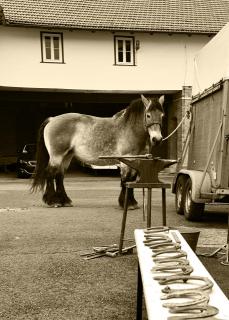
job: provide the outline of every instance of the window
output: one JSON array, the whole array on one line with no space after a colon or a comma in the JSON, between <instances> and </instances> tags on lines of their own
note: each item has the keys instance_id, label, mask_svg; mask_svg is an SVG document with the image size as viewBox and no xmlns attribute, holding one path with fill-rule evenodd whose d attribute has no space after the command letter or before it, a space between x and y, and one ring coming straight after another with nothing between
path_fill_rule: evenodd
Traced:
<instances>
[{"instance_id":1,"label":"window","mask_svg":"<svg viewBox=\"0 0 229 320\"><path fill-rule=\"evenodd\" d=\"M134 44L134 37L127 37L115 36L114 40L115 48L115 64L118 65L135 65L135 60L134 49L135 51Z\"/></svg>"},{"instance_id":2,"label":"window","mask_svg":"<svg viewBox=\"0 0 229 320\"><path fill-rule=\"evenodd\" d=\"M60 63L64 63L63 50L63 34L61 33L47 33L41 32L41 46L42 62Z\"/></svg>"}]
</instances>

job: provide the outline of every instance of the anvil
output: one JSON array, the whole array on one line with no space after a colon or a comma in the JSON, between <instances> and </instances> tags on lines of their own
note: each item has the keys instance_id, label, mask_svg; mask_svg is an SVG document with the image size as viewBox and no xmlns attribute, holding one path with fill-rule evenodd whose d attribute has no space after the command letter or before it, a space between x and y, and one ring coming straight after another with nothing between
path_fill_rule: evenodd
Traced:
<instances>
[{"instance_id":1,"label":"anvil","mask_svg":"<svg viewBox=\"0 0 229 320\"><path fill-rule=\"evenodd\" d=\"M118 160L124 163L138 172L138 174L137 178L135 182L138 183L161 183L161 181L159 181L158 175L160 171L161 171L165 168L177 163L177 160L173 160L156 158L137 158L132 160L127 156L126 158L125 156L123 157L118 158Z\"/></svg>"}]
</instances>

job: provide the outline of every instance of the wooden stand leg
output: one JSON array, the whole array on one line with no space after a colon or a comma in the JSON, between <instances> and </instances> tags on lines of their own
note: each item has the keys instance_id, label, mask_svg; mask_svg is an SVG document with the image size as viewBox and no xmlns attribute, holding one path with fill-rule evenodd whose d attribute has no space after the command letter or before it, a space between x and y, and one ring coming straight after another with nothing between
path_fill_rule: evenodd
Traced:
<instances>
[{"instance_id":1,"label":"wooden stand leg","mask_svg":"<svg viewBox=\"0 0 229 320\"><path fill-rule=\"evenodd\" d=\"M142 304L143 292L143 288L141 274L140 268L138 263L138 270L137 287L137 305L136 320L142 320Z\"/></svg>"},{"instance_id":2,"label":"wooden stand leg","mask_svg":"<svg viewBox=\"0 0 229 320\"><path fill-rule=\"evenodd\" d=\"M163 226L166 226L166 189L164 188L162 188L162 220Z\"/></svg>"},{"instance_id":3,"label":"wooden stand leg","mask_svg":"<svg viewBox=\"0 0 229 320\"><path fill-rule=\"evenodd\" d=\"M228 215L228 224L227 237L227 241L226 248L225 257L226 255L225 260L226 264L229 265L229 212Z\"/></svg>"},{"instance_id":4,"label":"wooden stand leg","mask_svg":"<svg viewBox=\"0 0 229 320\"><path fill-rule=\"evenodd\" d=\"M128 187L126 187L125 194L124 206L122 222L120 238L119 247L119 254L122 254L123 243L125 231L126 222L128 206Z\"/></svg>"},{"instance_id":5,"label":"wooden stand leg","mask_svg":"<svg viewBox=\"0 0 229 320\"><path fill-rule=\"evenodd\" d=\"M151 227L151 207L152 191L151 193L152 189L150 188L148 188L147 191L147 228Z\"/></svg>"},{"instance_id":6,"label":"wooden stand leg","mask_svg":"<svg viewBox=\"0 0 229 320\"><path fill-rule=\"evenodd\" d=\"M224 265L229 266L229 213L228 216L228 223L227 238L227 242L225 246L225 260L221 261L221 264Z\"/></svg>"}]
</instances>

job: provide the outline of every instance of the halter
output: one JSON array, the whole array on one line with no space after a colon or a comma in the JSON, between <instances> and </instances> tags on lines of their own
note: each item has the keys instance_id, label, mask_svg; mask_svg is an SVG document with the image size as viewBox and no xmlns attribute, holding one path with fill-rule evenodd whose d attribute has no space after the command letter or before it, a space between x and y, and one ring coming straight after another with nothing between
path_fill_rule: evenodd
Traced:
<instances>
[{"instance_id":1,"label":"halter","mask_svg":"<svg viewBox=\"0 0 229 320\"><path fill-rule=\"evenodd\" d=\"M148 105L146 106L145 104L146 111L145 109L144 116L144 125L146 132L147 130L147 129L153 125L159 125L160 129L162 128L162 122L160 121L161 122L157 121L154 121L148 122L146 116L147 112L149 109L152 103L151 99L149 102L148 100ZM162 109L163 111L163 106Z\"/></svg>"},{"instance_id":2,"label":"halter","mask_svg":"<svg viewBox=\"0 0 229 320\"><path fill-rule=\"evenodd\" d=\"M162 127L162 123L157 121L152 121L148 123L147 124L146 111L144 114L144 126L146 130L153 125L159 125L161 130Z\"/></svg>"},{"instance_id":3,"label":"halter","mask_svg":"<svg viewBox=\"0 0 229 320\"><path fill-rule=\"evenodd\" d=\"M145 121L145 126L146 128L151 127L151 126L156 124L160 126L160 129L162 127L161 123L157 122L150 122L148 125Z\"/></svg>"}]
</instances>

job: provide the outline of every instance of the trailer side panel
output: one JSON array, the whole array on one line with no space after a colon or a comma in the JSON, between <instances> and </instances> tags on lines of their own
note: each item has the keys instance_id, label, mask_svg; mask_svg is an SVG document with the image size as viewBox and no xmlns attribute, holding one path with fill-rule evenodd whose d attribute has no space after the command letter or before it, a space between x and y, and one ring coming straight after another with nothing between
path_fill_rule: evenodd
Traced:
<instances>
[{"instance_id":1,"label":"trailer side panel","mask_svg":"<svg viewBox=\"0 0 229 320\"><path fill-rule=\"evenodd\" d=\"M210 163L207 169L212 179L212 183L213 187L217 187L218 182L221 178L221 172L219 172L221 165L219 161L220 157L221 149L222 131L219 126L222 126L222 117L223 113L222 108L223 99L222 88L212 94L210 94L205 97L201 99L196 101L192 106L193 110L193 114L194 128L190 143L188 161L188 168L186 169L193 170L204 171L208 162ZM215 147L212 154L210 161L209 160L210 154L216 138L218 133L218 136Z\"/></svg>"}]
</instances>

